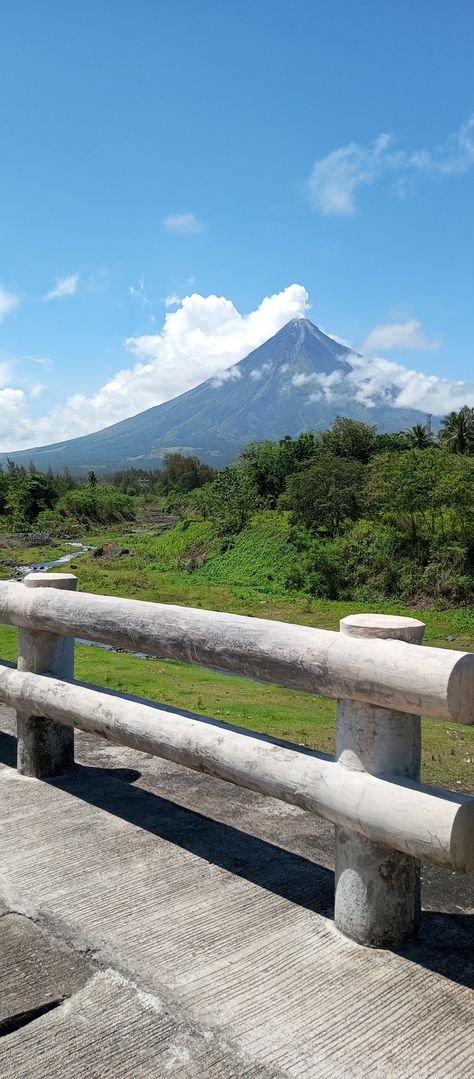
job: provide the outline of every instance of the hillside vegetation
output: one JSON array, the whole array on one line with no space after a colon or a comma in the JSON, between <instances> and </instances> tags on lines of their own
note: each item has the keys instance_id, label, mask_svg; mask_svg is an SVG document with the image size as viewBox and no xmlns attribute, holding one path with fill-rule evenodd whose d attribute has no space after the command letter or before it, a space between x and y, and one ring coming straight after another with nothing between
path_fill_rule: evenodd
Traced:
<instances>
[{"instance_id":1,"label":"hillside vegetation","mask_svg":"<svg viewBox=\"0 0 474 1079\"><path fill-rule=\"evenodd\" d=\"M0 473L0 511L5 531L24 532L36 530L70 538L101 526L114 526L144 518L144 505L152 503L179 514L182 521L147 552L148 572L184 571L202 582L248 586L272 595L287 591L301 593L319 599L373 602L388 600L426 607L468 606L474 598L474 410L465 408L447 418L436 442L422 426L394 435L377 435L374 427L339 417L327 431L249 445L234 464L216 472L193 457L168 453L162 469L151 472L133 469L120 472L101 484L93 471L82 484L66 472L57 476L21 468L10 462L7 472Z\"/></svg>"},{"instance_id":2,"label":"hillside vegetation","mask_svg":"<svg viewBox=\"0 0 474 1079\"><path fill-rule=\"evenodd\" d=\"M54 558L71 550L66 541L81 538L96 549L71 563L81 590L195 606L336 629L342 616L364 610L416 615L426 621L426 643L474 651L473 568L473 443L465 415L460 417L464 441L451 440L453 423L445 424L446 437L434 442L423 428L394 436L378 436L366 425L340 419L323 436L309 432L297 438L249 446L234 465L216 473L194 458L170 454L159 471L125 470L100 483L92 472L81 484L67 473L55 476L12 466L0 477L3 503L3 577L12 576L12 566ZM170 663L150 661L77 647L77 677L229 721L332 752L334 747L334 702ZM474 731L424 720L423 775L426 780L465 789L473 788ZM179 513L181 520L162 535L148 523L160 517L158 510ZM15 658L15 633L2 629L2 656Z\"/></svg>"}]
</instances>

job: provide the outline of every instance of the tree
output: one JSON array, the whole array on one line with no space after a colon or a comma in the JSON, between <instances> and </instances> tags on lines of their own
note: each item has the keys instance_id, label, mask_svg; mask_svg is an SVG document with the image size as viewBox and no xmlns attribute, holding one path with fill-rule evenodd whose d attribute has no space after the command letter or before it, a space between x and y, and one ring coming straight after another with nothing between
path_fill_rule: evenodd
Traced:
<instances>
[{"instance_id":1,"label":"tree","mask_svg":"<svg viewBox=\"0 0 474 1079\"><path fill-rule=\"evenodd\" d=\"M98 483L97 475L96 474L94 470L90 470L88 473L88 485L92 488L96 488Z\"/></svg>"},{"instance_id":2,"label":"tree","mask_svg":"<svg viewBox=\"0 0 474 1079\"><path fill-rule=\"evenodd\" d=\"M445 455L434 447L426 450L412 449L404 453L387 453L376 455L369 464L366 478L365 495L368 508L382 519L408 531L412 544L416 544L422 533L427 531L433 533L435 529L435 520L439 505L435 492L446 466Z\"/></svg>"},{"instance_id":3,"label":"tree","mask_svg":"<svg viewBox=\"0 0 474 1079\"><path fill-rule=\"evenodd\" d=\"M270 508L274 507L285 485L288 463L291 455L286 445L282 450L282 445L269 441L264 441L257 443L252 443L244 448L238 463L247 471L252 482L255 486L262 503Z\"/></svg>"},{"instance_id":4,"label":"tree","mask_svg":"<svg viewBox=\"0 0 474 1079\"><path fill-rule=\"evenodd\" d=\"M474 453L474 408L465 405L458 411L451 411L448 416L444 418L439 436L439 440L442 446L450 452L458 454L469 455Z\"/></svg>"},{"instance_id":5,"label":"tree","mask_svg":"<svg viewBox=\"0 0 474 1079\"><path fill-rule=\"evenodd\" d=\"M361 487L363 471L363 465L358 461L344 459L326 451L317 456L298 472L289 478L282 503L292 509L295 521L301 521L313 532L322 530L333 536L339 532L344 521L348 519L355 520L359 516L361 504Z\"/></svg>"},{"instance_id":6,"label":"tree","mask_svg":"<svg viewBox=\"0 0 474 1079\"><path fill-rule=\"evenodd\" d=\"M220 533L225 534L239 533L244 527L250 516L257 508L258 500L256 488L247 470L235 465L226 467L218 473L213 483L207 488L208 494L207 503L208 513L214 520Z\"/></svg>"},{"instance_id":7,"label":"tree","mask_svg":"<svg viewBox=\"0 0 474 1079\"><path fill-rule=\"evenodd\" d=\"M422 450L428 448L433 445L433 438L426 425L416 424L405 431L405 436L407 443L410 448L414 448Z\"/></svg>"},{"instance_id":8,"label":"tree","mask_svg":"<svg viewBox=\"0 0 474 1079\"><path fill-rule=\"evenodd\" d=\"M442 516L442 531L443 537L447 532L453 539L458 537L474 551L474 457L462 455L448 455L443 453L439 455L446 458L446 466L440 475L436 487L435 494L438 510Z\"/></svg>"},{"instance_id":9,"label":"tree","mask_svg":"<svg viewBox=\"0 0 474 1079\"><path fill-rule=\"evenodd\" d=\"M395 433L385 433L377 435L375 441L375 454L386 452L399 452L406 451L409 447L405 433L401 432L397 432Z\"/></svg>"},{"instance_id":10,"label":"tree","mask_svg":"<svg viewBox=\"0 0 474 1079\"><path fill-rule=\"evenodd\" d=\"M185 493L210 482L214 476L214 470L194 456L171 452L164 454L163 463L163 470L161 476L161 485L166 492L173 491Z\"/></svg>"},{"instance_id":11,"label":"tree","mask_svg":"<svg viewBox=\"0 0 474 1079\"><path fill-rule=\"evenodd\" d=\"M10 484L6 510L11 514L15 527L21 528L31 525L35 520L39 513L47 509L52 509L58 499L58 491L56 481L47 475L40 473L28 474L18 475Z\"/></svg>"},{"instance_id":12,"label":"tree","mask_svg":"<svg viewBox=\"0 0 474 1079\"><path fill-rule=\"evenodd\" d=\"M320 436L323 445L331 454L348 459L367 463L375 449L376 435L376 427L359 421L337 416L328 430Z\"/></svg>"}]
</instances>

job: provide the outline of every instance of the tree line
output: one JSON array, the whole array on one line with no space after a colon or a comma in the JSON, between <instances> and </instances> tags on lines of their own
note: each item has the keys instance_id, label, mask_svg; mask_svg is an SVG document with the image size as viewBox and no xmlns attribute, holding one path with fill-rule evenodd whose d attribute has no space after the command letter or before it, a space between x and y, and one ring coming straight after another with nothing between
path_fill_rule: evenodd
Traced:
<instances>
[{"instance_id":1,"label":"tree line","mask_svg":"<svg viewBox=\"0 0 474 1079\"><path fill-rule=\"evenodd\" d=\"M405 600L468 603L474 597L474 409L466 407L446 417L436 437L423 424L395 434L380 434L369 424L338 417L328 430L249 444L234 463L217 472L194 456L168 452L158 469L125 468L104 479L91 470L81 481L65 469L59 474L38 472L33 464L27 469L10 462L0 474L0 509L4 531L47 530L73 534L74 529L132 520L142 503L155 502L163 509L210 521L224 551L257 511L268 511L287 515L295 558L286 585L326 598L399 597Z\"/></svg>"}]
</instances>

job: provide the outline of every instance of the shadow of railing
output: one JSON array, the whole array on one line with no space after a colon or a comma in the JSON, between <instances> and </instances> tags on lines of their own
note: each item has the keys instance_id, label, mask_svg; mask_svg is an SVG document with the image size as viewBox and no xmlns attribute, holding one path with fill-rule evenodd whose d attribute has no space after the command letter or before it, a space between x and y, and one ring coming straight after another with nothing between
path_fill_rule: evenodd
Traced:
<instances>
[{"instance_id":1,"label":"shadow of railing","mask_svg":"<svg viewBox=\"0 0 474 1079\"><path fill-rule=\"evenodd\" d=\"M230 824L218 821L141 788L132 785L141 774L133 769L76 765L74 771L46 782L143 830L289 901L328 918L332 917L334 901L334 875L332 871L301 855L290 852L264 839L256 837ZM474 957L472 953L473 915L439 913L424 911L422 917L422 931L418 939L397 950L396 954L468 988L474 988ZM0 762L11 767L16 767L16 738L0 731Z\"/></svg>"}]
</instances>

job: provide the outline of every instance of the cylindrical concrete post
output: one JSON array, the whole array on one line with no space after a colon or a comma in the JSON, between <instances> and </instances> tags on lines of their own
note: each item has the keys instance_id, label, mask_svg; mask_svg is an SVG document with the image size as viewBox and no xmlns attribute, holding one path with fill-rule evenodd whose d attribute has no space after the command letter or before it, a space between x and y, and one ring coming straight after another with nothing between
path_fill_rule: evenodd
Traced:
<instances>
[{"instance_id":1,"label":"cylindrical concrete post","mask_svg":"<svg viewBox=\"0 0 474 1079\"><path fill-rule=\"evenodd\" d=\"M335 923L342 933L362 944L377 947L395 947L418 932L420 918L420 882L419 863L413 858L381 846L337 825L336 830L336 868ZM421 722L419 717L350 700L339 700L337 707L336 736L336 756L342 768L364 771L377 776L392 776L419 779L421 752ZM420 645L424 634L425 625L415 619L369 614L349 616L340 621L340 631L345 635L368 638L389 638Z\"/></svg>"},{"instance_id":2,"label":"cylindrical concrete post","mask_svg":"<svg viewBox=\"0 0 474 1079\"><path fill-rule=\"evenodd\" d=\"M17 767L20 774L37 778L44 778L60 774L74 765L74 729L40 716L17 713ZM40 674L49 674L64 680L72 680L74 672L74 639L48 632L20 629L18 643L18 671ZM71 574L32 573L26 576L21 587L43 587L76 590L77 578Z\"/></svg>"}]
</instances>

